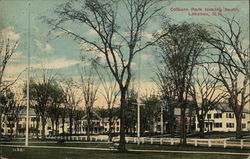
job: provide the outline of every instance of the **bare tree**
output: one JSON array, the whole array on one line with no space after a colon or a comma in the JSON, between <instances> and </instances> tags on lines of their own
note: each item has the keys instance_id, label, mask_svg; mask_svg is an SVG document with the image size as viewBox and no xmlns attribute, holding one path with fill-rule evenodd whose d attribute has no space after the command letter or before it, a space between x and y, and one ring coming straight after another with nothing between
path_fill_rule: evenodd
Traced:
<instances>
[{"instance_id":1,"label":"bare tree","mask_svg":"<svg viewBox=\"0 0 250 159\"><path fill-rule=\"evenodd\" d=\"M51 119L52 125L52 129L53 135L58 135L58 131L59 121L60 112L59 110L63 103L64 105L65 101L65 96L63 88L59 85L59 83L54 81L54 83L50 91L50 102L49 106L47 110L48 117Z\"/></svg>"},{"instance_id":2,"label":"bare tree","mask_svg":"<svg viewBox=\"0 0 250 159\"><path fill-rule=\"evenodd\" d=\"M194 106L195 104L195 108L197 118L199 125L199 134L200 138L204 138L204 132L205 118L209 110L211 110L217 107L220 101L225 98L227 96L221 85L220 85L218 80L208 75L207 71L206 71L200 67L200 68L197 69L197 75L194 75L193 83L192 83L190 92L192 99ZM207 65L206 70L209 70ZM212 73L212 70L208 71Z\"/></svg>"},{"instance_id":3,"label":"bare tree","mask_svg":"<svg viewBox=\"0 0 250 159\"><path fill-rule=\"evenodd\" d=\"M233 18L222 17L223 26L215 24L212 24L211 26L215 32L209 36L204 36L203 38L216 49L218 50L217 59L212 59L212 63L216 63L219 70L218 71L219 76L212 76L223 84L229 95L228 100L229 107L233 109L236 119L236 137L241 139L241 128L242 114L246 104L249 104L250 97L249 90L249 81L250 77L249 70L249 45L246 41L248 40L243 36L245 35L244 31L241 26L240 22L233 17Z\"/></svg>"},{"instance_id":4,"label":"bare tree","mask_svg":"<svg viewBox=\"0 0 250 159\"><path fill-rule=\"evenodd\" d=\"M65 106L66 107L62 108L67 110L66 114L67 112L69 119L69 129L70 139L71 139L73 131L73 122L75 111L77 110L77 106L78 106L81 100L82 99L79 99L77 95L79 92L78 88L78 84L77 83L72 80L74 79L69 79L65 81L64 91L65 93ZM64 130L64 122L63 124L63 132ZM65 114L63 114L64 116L65 118ZM64 111L63 113L65 113ZM63 119L64 121L64 118Z\"/></svg>"},{"instance_id":5,"label":"bare tree","mask_svg":"<svg viewBox=\"0 0 250 159\"><path fill-rule=\"evenodd\" d=\"M131 65L135 55L154 43L154 42L143 39L144 35L143 33L149 21L163 8L156 5L154 5L160 1L154 0L124 0L120 1L112 0L103 1L99 0L80 0L76 1L70 1L60 6L55 12L58 16L58 20L48 20L48 23L54 27L54 29L58 29L64 31L64 33L74 37L76 39L89 46L97 53L102 56L108 67L115 79L119 87L121 96L120 101L120 117L121 121L120 130L120 138L119 151L126 151L125 144L124 114L126 103L126 95L131 79ZM90 28L97 35L94 37L89 37L75 30L71 31L72 29L65 27L65 22L74 22L72 23L82 25L86 28Z\"/></svg>"},{"instance_id":6,"label":"bare tree","mask_svg":"<svg viewBox=\"0 0 250 159\"><path fill-rule=\"evenodd\" d=\"M90 68L82 67L84 68L80 69L81 81L81 86L82 92L84 99L85 111L87 119L87 131L86 129L87 136L87 140L90 140L90 136L91 120L92 119L94 102L96 101L96 96L98 89L98 85L95 84L96 80L94 74L94 70Z\"/></svg>"},{"instance_id":7,"label":"bare tree","mask_svg":"<svg viewBox=\"0 0 250 159\"><path fill-rule=\"evenodd\" d=\"M176 100L177 95L175 89L175 85L169 76L169 74L167 66L163 64L163 67L157 67L156 76L154 79L154 80L158 87L160 91L161 100L162 100L165 105L166 110L167 114L168 128L169 132L171 135L171 137L174 137L175 133L175 116L174 112L175 108L177 105L176 103L177 99Z\"/></svg>"},{"instance_id":8,"label":"bare tree","mask_svg":"<svg viewBox=\"0 0 250 159\"><path fill-rule=\"evenodd\" d=\"M5 35L5 33L1 31L0 32L0 92L4 91L5 89L10 88L8 87L17 81L15 79L14 82L9 83L3 82L3 79L7 65L12 55L13 55L16 48L18 44L18 41L16 40L14 40ZM2 123L2 110L0 107L0 123ZM0 124L0 138L2 134L2 124Z\"/></svg>"},{"instance_id":9,"label":"bare tree","mask_svg":"<svg viewBox=\"0 0 250 159\"><path fill-rule=\"evenodd\" d=\"M181 143L186 145L186 113L188 102L190 88L190 84L192 79L193 71L195 67L198 63L199 57L204 50L204 46L203 41L200 37L199 33L206 33L206 31L199 25L191 23L191 24L184 22L185 23L179 24L170 25L163 29L163 34L168 31L168 34L158 42L158 44L162 52L161 53L163 63L166 67L166 69L168 74L166 75L174 86L177 102L179 107L181 111L181 122L180 129Z\"/></svg>"},{"instance_id":10,"label":"bare tree","mask_svg":"<svg viewBox=\"0 0 250 159\"><path fill-rule=\"evenodd\" d=\"M109 125L109 132L108 130L109 141L112 141L112 126L113 110L114 106L117 101L116 102L118 94L119 96L119 91L117 87L117 83L114 80L109 72L103 69L100 72L100 69L97 69L97 74L98 74L100 81L101 79L101 84L103 89L100 90L101 95L103 96L107 105Z\"/></svg>"},{"instance_id":11,"label":"bare tree","mask_svg":"<svg viewBox=\"0 0 250 159\"><path fill-rule=\"evenodd\" d=\"M17 40L13 40L9 37L5 35L6 34L1 31L0 32L0 91L1 91L9 87L12 83L7 85L3 83L3 79L6 68L9 61L12 56L13 55L16 48L18 44L18 42Z\"/></svg>"},{"instance_id":12,"label":"bare tree","mask_svg":"<svg viewBox=\"0 0 250 159\"><path fill-rule=\"evenodd\" d=\"M55 82L55 77L47 70L43 70L42 75L42 79L32 79L30 82L30 99L33 104L34 104L35 112L37 116L37 128L39 128L39 121L41 117L42 127L42 139L45 139L45 128L48 116L48 107L50 106L52 97L52 94ZM23 90L25 95L27 87L25 86L24 90Z\"/></svg>"}]
</instances>

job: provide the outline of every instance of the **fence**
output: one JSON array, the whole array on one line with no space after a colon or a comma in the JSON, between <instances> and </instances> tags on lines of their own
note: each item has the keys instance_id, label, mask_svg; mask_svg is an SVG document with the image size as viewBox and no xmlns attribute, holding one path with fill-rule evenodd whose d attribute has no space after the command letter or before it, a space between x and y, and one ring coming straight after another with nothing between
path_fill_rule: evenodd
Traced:
<instances>
[{"instance_id":1,"label":"fence","mask_svg":"<svg viewBox=\"0 0 250 159\"><path fill-rule=\"evenodd\" d=\"M201 139L191 138L187 138L187 144L196 146L215 147L225 147L223 148L232 147L237 147L242 149L245 148L250 148L250 140L248 139L233 139L229 138L219 139ZM180 143L180 138L160 138L140 137L141 138L134 137L125 137L126 143L146 144L172 145L176 145ZM85 136L71 136L71 140L69 136L59 136L57 137L47 137L47 139L53 139L69 141L87 141L87 137ZM91 142L110 142L112 141L109 141L107 136L91 136L90 139ZM119 137L113 137L112 142L120 142L119 141Z\"/></svg>"}]
</instances>

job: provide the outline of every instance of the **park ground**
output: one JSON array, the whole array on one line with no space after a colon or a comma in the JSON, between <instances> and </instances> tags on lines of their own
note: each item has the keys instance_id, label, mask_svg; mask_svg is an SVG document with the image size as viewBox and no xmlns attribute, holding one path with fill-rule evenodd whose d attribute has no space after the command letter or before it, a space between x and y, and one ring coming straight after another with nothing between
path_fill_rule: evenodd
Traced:
<instances>
[{"instance_id":1,"label":"park ground","mask_svg":"<svg viewBox=\"0 0 250 159\"><path fill-rule=\"evenodd\" d=\"M1 143L0 150L1 156L10 159L129 159L127 158L136 159L200 159L247 159L250 154L250 149L226 148L226 149L219 147L208 148L206 147L182 146L174 145L176 146L164 145L148 145L126 144L129 152L125 153L118 153L114 148L114 144L110 143L80 142L68 142L61 144L57 143L32 141L29 145L31 147L24 147L23 143Z\"/></svg>"},{"instance_id":2,"label":"park ground","mask_svg":"<svg viewBox=\"0 0 250 159\"><path fill-rule=\"evenodd\" d=\"M29 147L24 147L24 140L16 139L10 142L0 142L0 157L7 159L129 159L127 158L136 159L202 159L250 159L250 149L249 147L241 149L238 147L223 148L222 146L218 147L209 147L211 148L205 146L197 147L189 145L185 146L164 144L163 145L155 144L143 144L139 145L130 143L130 144L125 145L129 151L126 153L118 153L115 149L114 143L100 142L91 142L67 141L63 143L59 143L55 140L51 140L43 141L35 139L31 139L29 143ZM234 137L234 133L207 133L205 138L211 138L216 139ZM249 132L243 135L245 139L249 139ZM195 138L196 136L190 136Z\"/></svg>"}]
</instances>

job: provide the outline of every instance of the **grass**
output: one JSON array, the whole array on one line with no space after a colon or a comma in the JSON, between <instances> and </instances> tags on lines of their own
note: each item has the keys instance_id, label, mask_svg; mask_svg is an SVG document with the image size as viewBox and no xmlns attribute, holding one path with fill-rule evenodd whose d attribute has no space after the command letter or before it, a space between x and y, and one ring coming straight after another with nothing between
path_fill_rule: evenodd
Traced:
<instances>
[{"instance_id":1,"label":"grass","mask_svg":"<svg viewBox=\"0 0 250 159\"><path fill-rule=\"evenodd\" d=\"M126 147L129 149L149 150L165 150L184 151L196 151L211 152L209 151L218 152L243 152L241 153L248 152L246 153L250 152L250 149L245 149L247 148L241 149L239 147L235 148L231 147L226 148L226 149L221 146L219 147L210 147L210 148L203 146L196 147L192 145L185 145L187 146L179 145L169 145L165 144L161 145L157 144L153 145L147 144L136 145L138 144L126 144ZM45 142L43 143L31 143L28 145L33 146L47 146L66 147L72 147L91 148L108 148L113 147L113 144L111 143L89 143L75 142L67 143L67 142L62 144L56 143L49 143ZM11 145L21 145L18 143L6 143L4 144Z\"/></svg>"},{"instance_id":2,"label":"grass","mask_svg":"<svg viewBox=\"0 0 250 159\"><path fill-rule=\"evenodd\" d=\"M138 152L120 153L112 151L101 151L73 150L51 149L25 148L25 152L13 152L13 148L3 147L0 148L3 157L6 157L10 159L126 159L130 158L135 159L166 159L170 158L177 159L243 159L248 157L246 156L227 155L199 154L191 154L169 153L162 153Z\"/></svg>"}]
</instances>

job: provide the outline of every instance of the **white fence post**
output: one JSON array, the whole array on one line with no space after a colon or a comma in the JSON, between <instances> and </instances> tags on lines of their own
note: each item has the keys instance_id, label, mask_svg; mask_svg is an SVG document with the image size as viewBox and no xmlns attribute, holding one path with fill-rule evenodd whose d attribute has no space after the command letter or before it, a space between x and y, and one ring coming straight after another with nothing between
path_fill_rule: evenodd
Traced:
<instances>
[{"instance_id":1,"label":"white fence post","mask_svg":"<svg viewBox=\"0 0 250 159\"><path fill-rule=\"evenodd\" d=\"M136 143L136 138L134 136L133 140L134 138L134 143Z\"/></svg>"},{"instance_id":2,"label":"white fence post","mask_svg":"<svg viewBox=\"0 0 250 159\"><path fill-rule=\"evenodd\" d=\"M197 141L197 139L195 139L195 146L197 147L198 146Z\"/></svg>"},{"instance_id":3,"label":"white fence post","mask_svg":"<svg viewBox=\"0 0 250 159\"><path fill-rule=\"evenodd\" d=\"M227 147L226 138L224 141L224 148L226 148Z\"/></svg>"},{"instance_id":4,"label":"white fence post","mask_svg":"<svg viewBox=\"0 0 250 159\"><path fill-rule=\"evenodd\" d=\"M144 136L142 139L142 144L144 144Z\"/></svg>"},{"instance_id":5,"label":"white fence post","mask_svg":"<svg viewBox=\"0 0 250 159\"><path fill-rule=\"evenodd\" d=\"M137 137L137 144L140 145L140 137Z\"/></svg>"},{"instance_id":6,"label":"white fence post","mask_svg":"<svg viewBox=\"0 0 250 159\"><path fill-rule=\"evenodd\" d=\"M153 138L151 138L151 144L153 144Z\"/></svg>"},{"instance_id":7,"label":"white fence post","mask_svg":"<svg viewBox=\"0 0 250 159\"><path fill-rule=\"evenodd\" d=\"M211 144L211 139L208 139L208 147L209 147L213 146Z\"/></svg>"},{"instance_id":8,"label":"white fence post","mask_svg":"<svg viewBox=\"0 0 250 159\"><path fill-rule=\"evenodd\" d=\"M241 148L242 150L244 146L243 139L239 140L241 141Z\"/></svg>"},{"instance_id":9,"label":"white fence post","mask_svg":"<svg viewBox=\"0 0 250 159\"><path fill-rule=\"evenodd\" d=\"M169 139L171 140L171 145L174 145L173 138Z\"/></svg>"},{"instance_id":10,"label":"white fence post","mask_svg":"<svg viewBox=\"0 0 250 159\"><path fill-rule=\"evenodd\" d=\"M162 146L163 142L163 139L161 137L160 139L160 143Z\"/></svg>"},{"instance_id":11,"label":"white fence post","mask_svg":"<svg viewBox=\"0 0 250 159\"><path fill-rule=\"evenodd\" d=\"M96 143L98 140L97 136L95 139Z\"/></svg>"}]
</instances>

